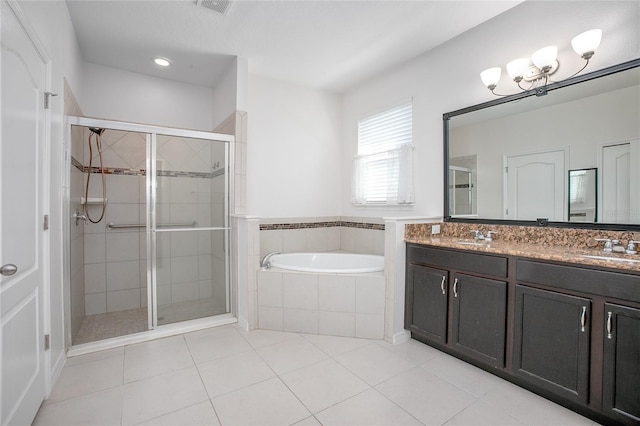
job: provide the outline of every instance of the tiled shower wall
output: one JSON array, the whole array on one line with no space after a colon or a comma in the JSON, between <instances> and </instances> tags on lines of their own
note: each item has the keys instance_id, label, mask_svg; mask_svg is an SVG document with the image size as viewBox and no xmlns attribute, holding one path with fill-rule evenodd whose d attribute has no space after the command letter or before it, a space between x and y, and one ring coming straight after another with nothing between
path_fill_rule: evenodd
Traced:
<instances>
[{"instance_id":1,"label":"tiled shower wall","mask_svg":"<svg viewBox=\"0 0 640 426\"><path fill-rule=\"evenodd\" d=\"M147 305L147 269L146 232L144 227L113 230L108 230L105 224L146 224L145 134L107 130L103 136L103 163L113 174L106 174L107 197L108 201L105 218L99 223L84 225L84 259L85 291L84 298L86 315L133 309ZM158 177L157 196L157 223L189 223L196 221L198 227L224 225L224 146L198 140L174 138L158 135L158 169L165 174ZM223 308L226 302L224 255L225 250L223 234L217 231L157 233L158 305L215 297ZM101 174L92 172L89 198L102 198ZM89 205L89 212L92 218L100 217L101 204ZM88 148L79 167L89 165ZM73 143L87 144L88 130L83 137ZM93 168L100 165L94 148Z\"/></svg>"}]
</instances>

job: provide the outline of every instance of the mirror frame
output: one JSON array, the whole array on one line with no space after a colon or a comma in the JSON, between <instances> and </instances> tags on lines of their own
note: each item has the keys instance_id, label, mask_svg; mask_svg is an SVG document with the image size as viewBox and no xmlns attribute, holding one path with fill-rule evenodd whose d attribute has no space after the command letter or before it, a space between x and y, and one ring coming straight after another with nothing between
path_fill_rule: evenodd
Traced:
<instances>
[{"instance_id":1,"label":"mirror frame","mask_svg":"<svg viewBox=\"0 0 640 426\"><path fill-rule=\"evenodd\" d=\"M483 109L492 107L533 96L545 96L548 92L609 75L635 68L640 67L640 58L639 58L588 73L580 75L558 82L551 83L541 88L533 89L457 110L449 112L443 114L443 137L444 141L443 150L444 177L443 196L444 203L443 210L443 222L450 222L523 226L546 226L562 228L594 229L632 231L640 231L640 224L624 224L589 222L580 223L576 222L529 221L498 219L467 218L453 217L449 216L449 181L448 177L449 161L449 120L453 117Z\"/></svg>"}]
</instances>

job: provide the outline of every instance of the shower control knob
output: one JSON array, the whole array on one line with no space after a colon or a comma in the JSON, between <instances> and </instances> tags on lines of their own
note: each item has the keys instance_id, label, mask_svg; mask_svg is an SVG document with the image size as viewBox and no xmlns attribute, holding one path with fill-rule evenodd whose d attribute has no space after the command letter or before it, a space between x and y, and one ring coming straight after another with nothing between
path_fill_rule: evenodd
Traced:
<instances>
[{"instance_id":1,"label":"shower control knob","mask_svg":"<svg viewBox=\"0 0 640 426\"><path fill-rule=\"evenodd\" d=\"M0 268L0 274L4 276L10 276L14 275L17 271L18 269L16 265L14 264L6 264L1 267Z\"/></svg>"}]
</instances>

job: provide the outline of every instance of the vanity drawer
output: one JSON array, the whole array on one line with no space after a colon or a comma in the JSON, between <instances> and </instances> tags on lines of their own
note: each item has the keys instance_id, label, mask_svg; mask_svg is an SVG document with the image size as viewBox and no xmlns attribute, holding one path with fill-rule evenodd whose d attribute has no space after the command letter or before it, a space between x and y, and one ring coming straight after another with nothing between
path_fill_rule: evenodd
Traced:
<instances>
[{"instance_id":1,"label":"vanity drawer","mask_svg":"<svg viewBox=\"0 0 640 426\"><path fill-rule=\"evenodd\" d=\"M471 272L498 277L507 277L507 258L497 256L457 251L414 245L408 245L407 254L407 259L410 263L435 266L445 268L451 270L457 270Z\"/></svg>"},{"instance_id":2,"label":"vanity drawer","mask_svg":"<svg viewBox=\"0 0 640 426\"><path fill-rule=\"evenodd\" d=\"M640 303L640 275L636 275L612 272L569 266L544 263L528 260L516 259L516 277L519 282L523 282L546 285L564 289L600 295L606 297L616 298Z\"/></svg>"}]
</instances>

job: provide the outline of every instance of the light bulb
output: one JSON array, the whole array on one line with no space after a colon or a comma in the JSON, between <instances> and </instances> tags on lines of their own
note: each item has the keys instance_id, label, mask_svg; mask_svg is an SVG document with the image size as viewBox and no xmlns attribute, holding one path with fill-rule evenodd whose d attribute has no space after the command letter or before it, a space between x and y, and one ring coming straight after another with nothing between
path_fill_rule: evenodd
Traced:
<instances>
[{"instance_id":1,"label":"light bulb","mask_svg":"<svg viewBox=\"0 0 640 426\"><path fill-rule=\"evenodd\" d=\"M500 79L501 73L501 67L494 67L485 70L481 72L480 76L484 84L491 90L495 89Z\"/></svg>"},{"instance_id":2,"label":"light bulb","mask_svg":"<svg viewBox=\"0 0 640 426\"><path fill-rule=\"evenodd\" d=\"M601 41L602 33L602 29L594 29L582 33L573 38L571 42L573 48L576 53L586 60L590 59L593 56Z\"/></svg>"},{"instance_id":3,"label":"light bulb","mask_svg":"<svg viewBox=\"0 0 640 426\"><path fill-rule=\"evenodd\" d=\"M509 75L514 81L519 82L521 81L525 73L529 67L529 58L519 58L507 63L506 67Z\"/></svg>"},{"instance_id":4,"label":"light bulb","mask_svg":"<svg viewBox=\"0 0 640 426\"><path fill-rule=\"evenodd\" d=\"M547 73L552 68L556 61L557 53L557 46L548 46L538 50L532 55L532 61L543 73Z\"/></svg>"},{"instance_id":5,"label":"light bulb","mask_svg":"<svg viewBox=\"0 0 640 426\"><path fill-rule=\"evenodd\" d=\"M158 65L163 67L167 67L171 65L171 61L165 58L159 57L154 59L154 63Z\"/></svg>"}]
</instances>

